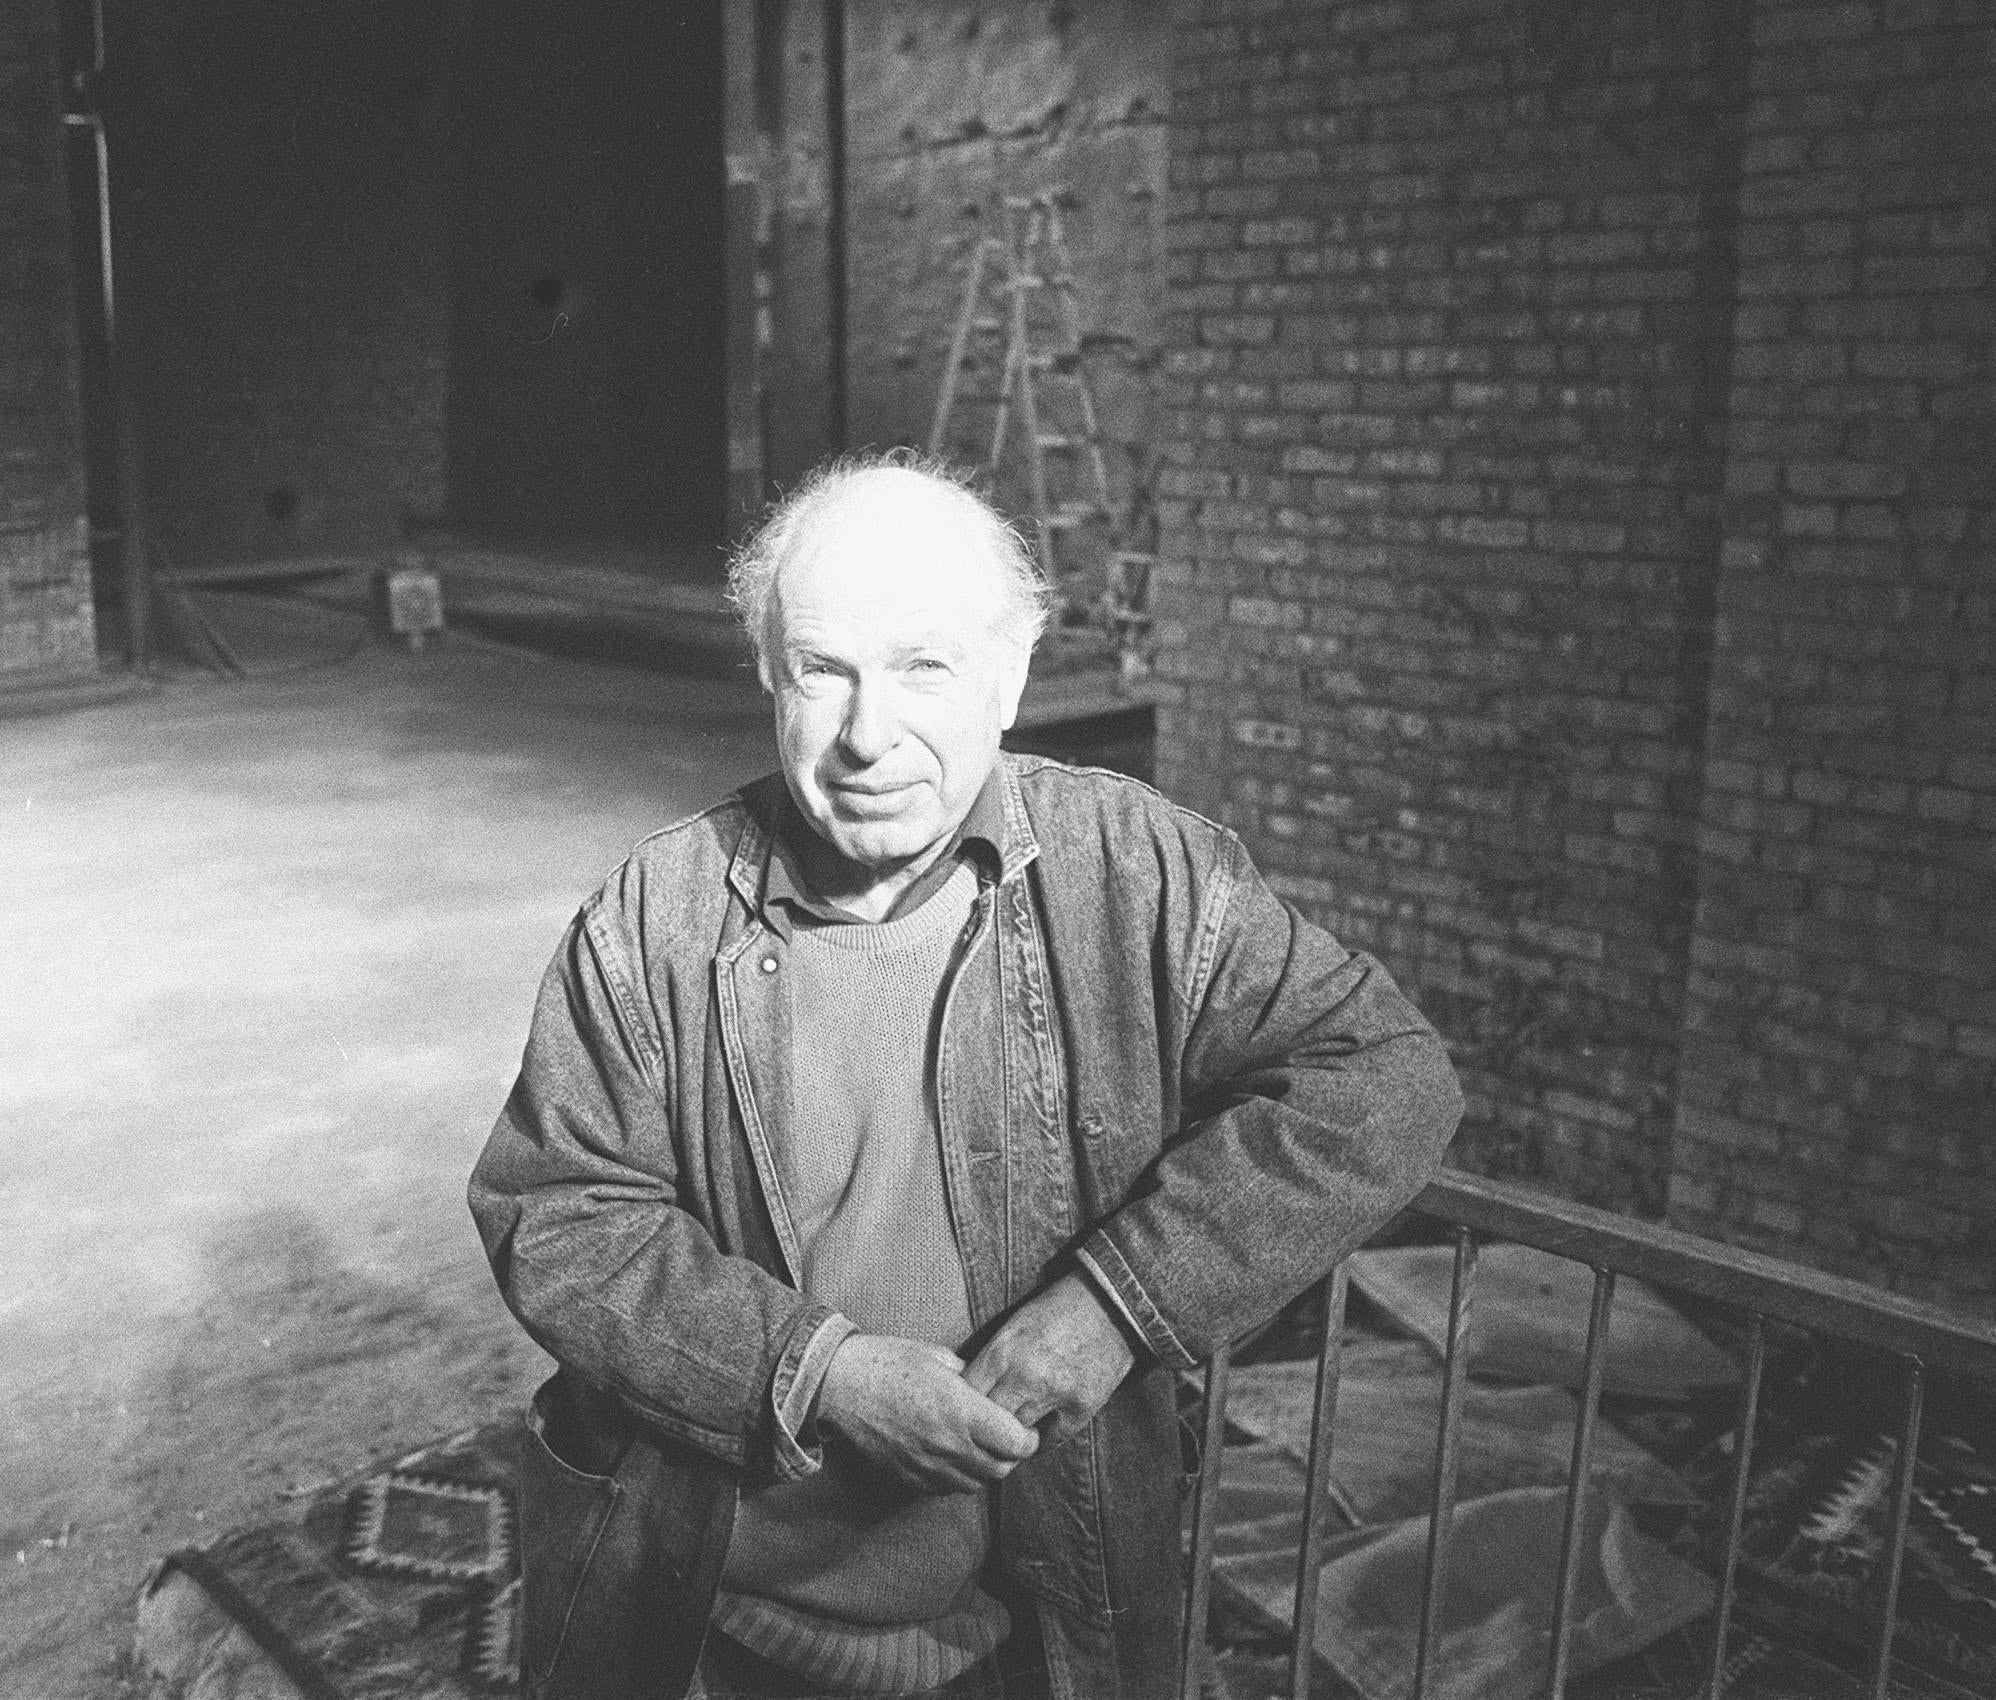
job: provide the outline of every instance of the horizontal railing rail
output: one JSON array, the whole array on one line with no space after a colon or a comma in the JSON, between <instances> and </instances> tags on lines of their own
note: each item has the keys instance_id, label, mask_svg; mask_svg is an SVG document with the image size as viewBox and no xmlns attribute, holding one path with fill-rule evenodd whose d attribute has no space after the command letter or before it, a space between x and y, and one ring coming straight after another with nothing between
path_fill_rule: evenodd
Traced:
<instances>
[{"instance_id":1,"label":"horizontal railing rail","mask_svg":"<svg viewBox=\"0 0 1996 1700\"><path fill-rule=\"evenodd\" d=\"M1666 1227L1549 1196L1518 1185L1447 1170L1416 1199L1412 1209L1419 1214L1592 1265L1605 1263L1619 1273L1897 1355L1929 1356L1935 1364L1978 1378L1996 1378L1996 1325L1862 1283Z\"/></svg>"},{"instance_id":2,"label":"horizontal railing rail","mask_svg":"<svg viewBox=\"0 0 1996 1700\"><path fill-rule=\"evenodd\" d=\"M1453 1230L1454 1258L1413 1687L1414 1700L1422 1700L1439 1679L1435 1658L1459 1476L1478 1253L1484 1240L1513 1241L1589 1267L1594 1274L1580 1401L1568 1471L1545 1688L1549 1700L1564 1700L1579 1547L1618 1276L1632 1277L1724 1307L1743 1318L1745 1359L1704 1694L1723 1700L1729 1634L1771 1322L1887 1354L1900 1365L1899 1417L1867 1689L1876 1700L1886 1697L1927 1379L1933 1370L1996 1384L1996 1324L1764 1255L1546 1195L1522 1186L1448 1171L1424 1190L1410 1209ZM1308 1700L1317 1629L1318 1579L1326 1531L1348 1270L1342 1263L1322 1282L1323 1314L1297 1558L1289 1689L1292 1700ZM1196 1700L1210 1605L1232 1350L1223 1348L1208 1364L1200 1425L1202 1448L1191 1532L1181 1700Z\"/></svg>"}]
</instances>

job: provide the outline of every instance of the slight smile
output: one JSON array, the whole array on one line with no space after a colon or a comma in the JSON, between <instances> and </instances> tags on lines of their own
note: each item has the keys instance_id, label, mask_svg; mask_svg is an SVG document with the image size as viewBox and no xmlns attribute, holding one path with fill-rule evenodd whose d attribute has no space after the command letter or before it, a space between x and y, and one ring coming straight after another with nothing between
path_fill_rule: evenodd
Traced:
<instances>
[{"instance_id":1,"label":"slight smile","mask_svg":"<svg viewBox=\"0 0 1996 1700\"><path fill-rule=\"evenodd\" d=\"M836 799L863 809L891 801L915 789L914 782L882 786L875 785L831 784L826 789Z\"/></svg>"}]
</instances>

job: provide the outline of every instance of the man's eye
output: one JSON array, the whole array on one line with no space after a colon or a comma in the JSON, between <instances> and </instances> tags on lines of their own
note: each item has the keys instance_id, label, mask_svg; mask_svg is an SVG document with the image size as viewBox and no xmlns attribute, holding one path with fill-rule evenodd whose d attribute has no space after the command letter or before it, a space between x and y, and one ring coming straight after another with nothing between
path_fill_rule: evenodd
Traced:
<instances>
[{"instance_id":1,"label":"man's eye","mask_svg":"<svg viewBox=\"0 0 1996 1700\"><path fill-rule=\"evenodd\" d=\"M949 669L947 663L938 657L917 657L910 662L910 669L919 673L946 673Z\"/></svg>"}]
</instances>

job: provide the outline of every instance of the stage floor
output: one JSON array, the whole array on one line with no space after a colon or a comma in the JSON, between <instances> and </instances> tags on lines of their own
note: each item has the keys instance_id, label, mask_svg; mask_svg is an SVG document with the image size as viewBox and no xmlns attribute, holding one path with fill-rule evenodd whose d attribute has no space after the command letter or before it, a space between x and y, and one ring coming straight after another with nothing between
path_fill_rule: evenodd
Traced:
<instances>
[{"instance_id":1,"label":"stage floor","mask_svg":"<svg viewBox=\"0 0 1996 1700\"><path fill-rule=\"evenodd\" d=\"M148 690L70 712L0 720L0 1121L8 1170L0 1214L0 1697L70 1700L131 1691L126 1656L137 1586L155 1559L390 1450L472 1425L514 1406L539 1374L539 1357L498 1305L462 1200L464 1178L512 1077L539 975L574 905L636 839L771 764L764 707L743 676L686 678L508 650L458 635L416 656L372 640L352 617L296 603L212 597L207 602L254 677L236 683L179 671Z\"/></svg>"}]
</instances>

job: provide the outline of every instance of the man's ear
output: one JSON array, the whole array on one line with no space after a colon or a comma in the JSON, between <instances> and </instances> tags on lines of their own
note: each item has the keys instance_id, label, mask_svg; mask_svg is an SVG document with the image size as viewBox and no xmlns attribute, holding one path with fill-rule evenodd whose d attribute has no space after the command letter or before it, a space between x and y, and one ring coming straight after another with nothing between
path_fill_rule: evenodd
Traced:
<instances>
[{"instance_id":1,"label":"man's ear","mask_svg":"<svg viewBox=\"0 0 1996 1700\"><path fill-rule=\"evenodd\" d=\"M1029 645L1008 640L1003 643L999 662L1000 730L1009 730L1014 724L1030 668L1031 650Z\"/></svg>"}]
</instances>

